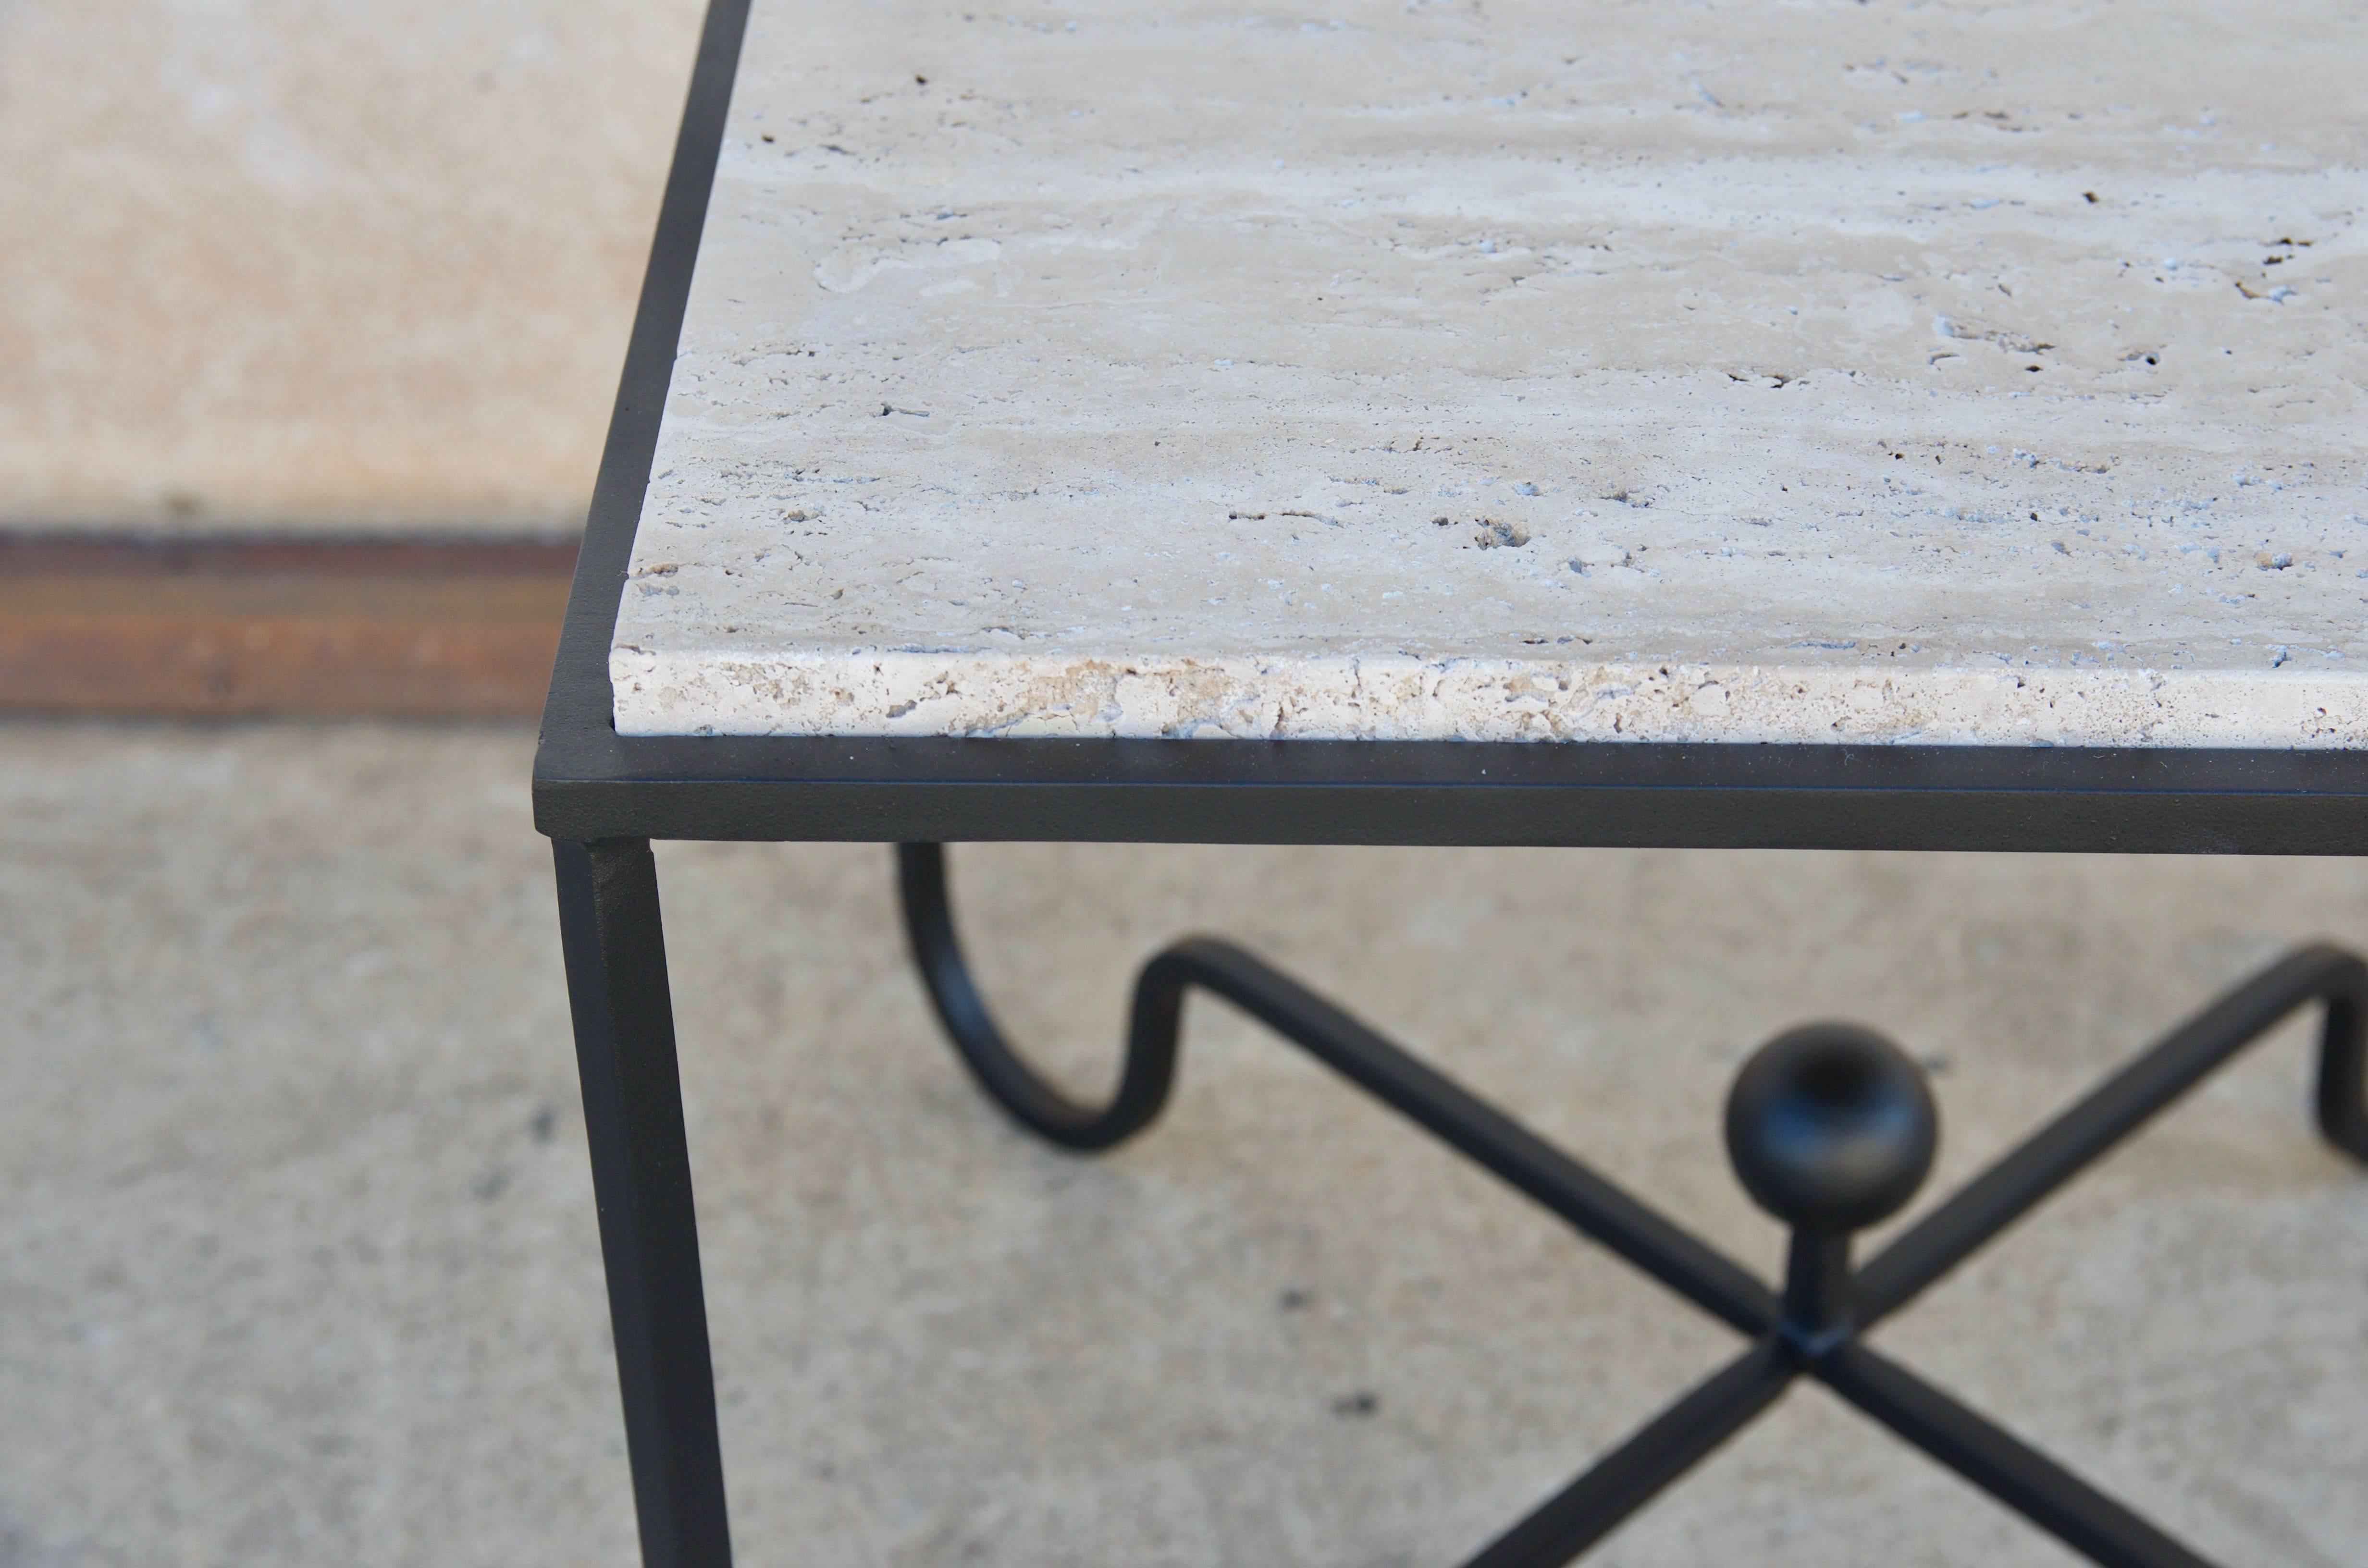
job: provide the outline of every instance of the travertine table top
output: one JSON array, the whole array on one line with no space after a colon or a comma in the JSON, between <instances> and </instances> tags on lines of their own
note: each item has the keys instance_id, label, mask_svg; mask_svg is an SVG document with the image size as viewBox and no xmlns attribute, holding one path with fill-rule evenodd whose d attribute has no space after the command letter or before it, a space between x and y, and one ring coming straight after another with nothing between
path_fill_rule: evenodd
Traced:
<instances>
[{"instance_id":1,"label":"travertine table top","mask_svg":"<svg viewBox=\"0 0 2368 1568\"><path fill-rule=\"evenodd\" d=\"M757 0L610 664L623 733L1863 741L2342 747L2368 743L2368 513L2363 431L2368 12L2328 0L2257 10L2192 0L2113 6L1456 3L951 5Z\"/></svg>"}]
</instances>

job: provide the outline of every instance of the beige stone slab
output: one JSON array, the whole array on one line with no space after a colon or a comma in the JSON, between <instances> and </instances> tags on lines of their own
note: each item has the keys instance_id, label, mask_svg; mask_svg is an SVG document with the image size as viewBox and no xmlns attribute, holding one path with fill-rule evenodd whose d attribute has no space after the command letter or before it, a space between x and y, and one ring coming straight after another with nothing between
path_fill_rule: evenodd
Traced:
<instances>
[{"instance_id":1,"label":"beige stone slab","mask_svg":"<svg viewBox=\"0 0 2368 1568\"><path fill-rule=\"evenodd\" d=\"M2357 434L2367 368L2358 13L2328 2L2282 7L2275 28L2225 6L2119 7L1383 6L1077 5L1038 13L758 0L610 666L626 732L1677 738L2346 745L2368 736L2368 525Z\"/></svg>"},{"instance_id":2,"label":"beige stone slab","mask_svg":"<svg viewBox=\"0 0 2368 1568\"><path fill-rule=\"evenodd\" d=\"M589 494L695 40L700 0L427 0L393 8L316 0L14 0L0 6L0 525L125 525L153 532L268 528L574 528Z\"/></svg>"}]
</instances>

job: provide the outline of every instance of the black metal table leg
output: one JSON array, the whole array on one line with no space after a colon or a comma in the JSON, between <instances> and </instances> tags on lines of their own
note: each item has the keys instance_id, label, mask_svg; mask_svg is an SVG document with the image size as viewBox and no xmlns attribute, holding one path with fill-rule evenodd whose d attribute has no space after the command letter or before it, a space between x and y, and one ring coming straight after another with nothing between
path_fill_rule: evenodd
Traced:
<instances>
[{"instance_id":1,"label":"black metal table leg","mask_svg":"<svg viewBox=\"0 0 2368 1568\"><path fill-rule=\"evenodd\" d=\"M729 1568L730 1550L712 1368L655 863L647 840L553 843L563 941L644 1568Z\"/></svg>"}]
</instances>

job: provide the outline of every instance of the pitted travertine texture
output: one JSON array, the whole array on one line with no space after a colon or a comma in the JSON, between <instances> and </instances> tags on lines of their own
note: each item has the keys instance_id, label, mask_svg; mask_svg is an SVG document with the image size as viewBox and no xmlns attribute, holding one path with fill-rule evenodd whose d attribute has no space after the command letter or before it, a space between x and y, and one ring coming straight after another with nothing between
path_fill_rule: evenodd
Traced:
<instances>
[{"instance_id":1,"label":"pitted travertine texture","mask_svg":"<svg viewBox=\"0 0 2368 1568\"><path fill-rule=\"evenodd\" d=\"M2273 28L2241 6L2174 0L2157 6L1367 5L1248 12L1203 3L989 9L757 0L614 650L617 722L624 732L1908 741L2332 746L2368 743L2368 504L2359 448L2367 358L2362 12L2323 0L2281 7Z\"/></svg>"}]
</instances>

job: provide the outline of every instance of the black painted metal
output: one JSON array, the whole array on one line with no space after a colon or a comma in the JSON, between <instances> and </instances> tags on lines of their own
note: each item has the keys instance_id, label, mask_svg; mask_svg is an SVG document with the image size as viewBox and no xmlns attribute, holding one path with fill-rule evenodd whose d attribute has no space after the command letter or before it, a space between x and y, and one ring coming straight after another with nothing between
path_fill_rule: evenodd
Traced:
<instances>
[{"instance_id":1,"label":"black painted metal","mask_svg":"<svg viewBox=\"0 0 2368 1568\"><path fill-rule=\"evenodd\" d=\"M655 875L645 833L553 834L563 938L644 1568L729 1568L730 1549L713 1385ZM710 0L596 488L595 517L580 552L543 727L546 739L574 733L615 740L607 718L606 651L671 369L750 0Z\"/></svg>"},{"instance_id":2,"label":"black painted metal","mask_svg":"<svg viewBox=\"0 0 2368 1568\"><path fill-rule=\"evenodd\" d=\"M1938 1142L1938 1117L1920 1069L1891 1042L1857 1027L1823 1023L1791 1031L1764 1045L1738 1076L1726 1110L1727 1145L1748 1192L1793 1231L1782 1299L1739 1267L1339 1009L1235 946L1201 937L1175 943L1147 962L1138 977L1118 1093L1100 1109L1076 1104L1037 1076L1000 1031L967 969L956 930L940 844L899 846L900 889L913 952L941 1022L983 1089L1021 1126L1064 1148L1091 1153L1133 1138L1158 1117L1172 1086L1184 994L1196 986L1227 999L1412 1121L1758 1343L1472 1559L1467 1568L1557 1568L1580 1554L1765 1409L1796 1376L1811 1376L2078 1551L2111 1568L2205 1568L2204 1561L2051 1460L1866 1346L1860 1336L2294 1011L2324 1004L2317 1098L2321 1130L2334 1145L2368 1163L2362 1033L2368 1029L2368 964L2328 946L2301 949L2214 1003L1920 1222L1861 1271L1850 1267L1851 1234L1904 1207L1930 1170Z\"/></svg>"},{"instance_id":3,"label":"black painted metal","mask_svg":"<svg viewBox=\"0 0 2368 1568\"><path fill-rule=\"evenodd\" d=\"M2368 855L2368 753L1909 746L1323 741L1077 740L825 737L620 737L610 729L605 650L631 531L595 550L605 525L597 508L537 756L537 826L549 836L894 842L975 840L1668 846L2312 855ZM598 574L600 601L585 601L586 573Z\"/></svg>"},{"instance_id":4,"label":"black painted metal","mask_svg":"<svg viewBox=\"0 0 2368 1568\"><path fill-rule=\"evenodd\" d=\"M1928 1176L1938 1148L1938 1114L1921 1069L1890 1040L1856 1026L1827 1023L1792 1029L1763 1045L1740 1071L1727 1099L1725 1131L1731 1164L1753 1201L1792 1227L1779 1330L1782 1340L1805 1357L1820 1355L1851 1333L1852 1233L1888 1218L1910 1199Z\"/></svg>"},{"instance_id":5,"label":"black painted metal","mask_svg":"<svg viewBox=\"0 0 2368 1568\"><path fill-rule=\"evenodd\" d=\"M1729 1095L1724 1132L1739 1179L1758 1204L1799 1229L1843 1234L1870 1226L1897 1211L1928 1176L1938 1145L1938 1116L1922 1072L1897 1046L1869 1030L1848 1025L1818 1024L1786 1031L1759 1049L1742 1069Z\"/></svg>"},{"instance_id":6,"label":"black painted metal","mask_svg":"<svg viewBox=\"0 0 2368 1568\"><path fill-rule=\"evenodd\" d=\"M564 948L644 1568L729 1568L730 1551L709 1342L655 865L644 839L553 844Z\"/></svg>"}]
</instances>

